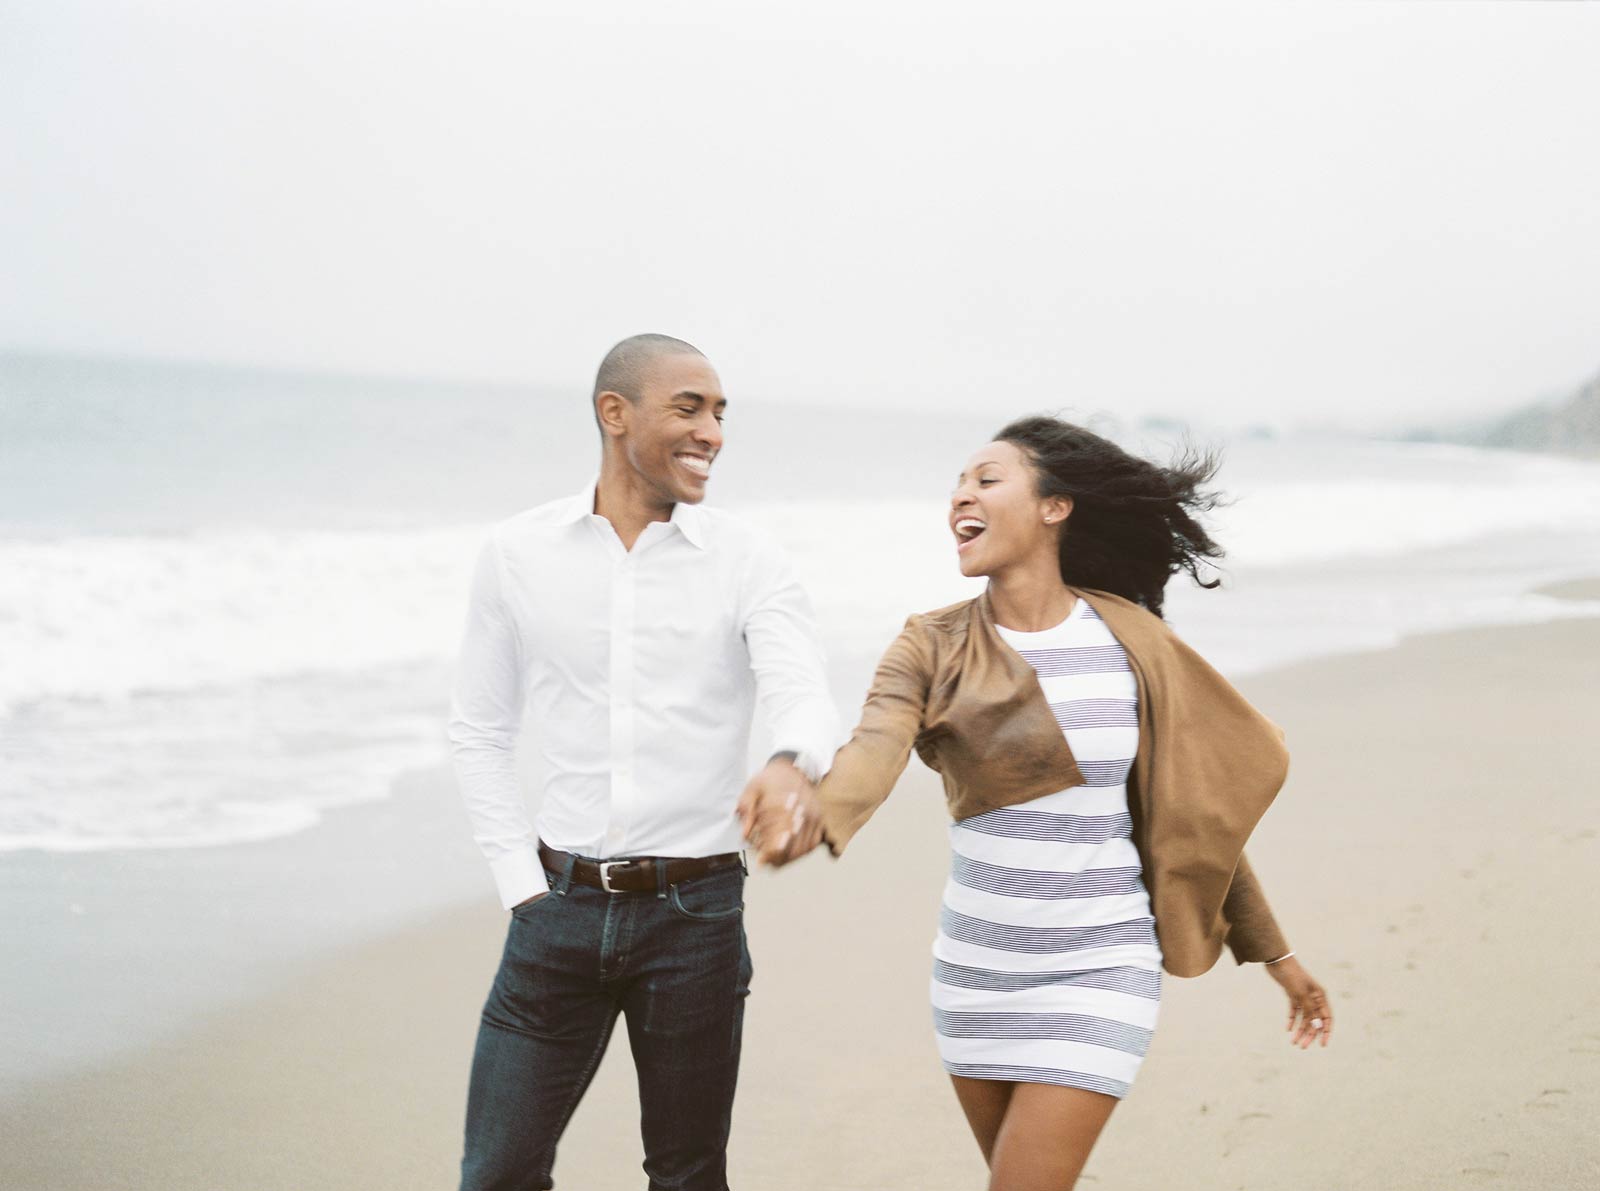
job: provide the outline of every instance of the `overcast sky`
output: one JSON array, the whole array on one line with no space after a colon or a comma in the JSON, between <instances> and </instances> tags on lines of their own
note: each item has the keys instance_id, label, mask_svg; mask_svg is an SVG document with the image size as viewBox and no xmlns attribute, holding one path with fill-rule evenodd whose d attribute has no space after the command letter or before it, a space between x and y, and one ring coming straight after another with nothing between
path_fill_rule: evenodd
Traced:
<instances>
[{"instance_id":1,"label":"overcast sky","mask_svg":"<svg viewBox=\"0 0 1600 1191\"><path fill-rule=\"evenodd\" d=\"M609 343L639 329L666 330L702 345L736 398L968 407L1057 404L1240 422L1379 424L1456 417L1568 388L1600 367L1600 5L1508 3L1141 5L863 4L534 4L0 1L0 349L82 350L583 387Z\"/></svg>"}]
</instances>

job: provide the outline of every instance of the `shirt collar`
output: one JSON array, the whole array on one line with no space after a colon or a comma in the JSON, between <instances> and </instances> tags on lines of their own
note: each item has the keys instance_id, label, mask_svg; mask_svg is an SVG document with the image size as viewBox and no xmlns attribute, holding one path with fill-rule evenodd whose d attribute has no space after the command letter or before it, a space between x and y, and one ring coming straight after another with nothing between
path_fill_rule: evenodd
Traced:
<instances>
[{"instance_id":1,"label":"shirt collar","mask_svg":"<svg viewBox=\"0 0 1600 1191\"><path fill-rule=\"evenodd\" d=\"M690 543L700 550L706 550L706 519L704 511L699 506L676 502L670 520Z\"/></svg>"},{"instance_id":2,"label":"shirt collar","mask_svg":"<svg viewBox=\"0 0 1600 1191\"><path fill-rule=\"evenodd\" d=\"M678 501L674 506L669 522L695 547L702 550L706 549L706 519L703 510L693 505ZM565 507L559 515L559 524L575 524L587 516L595 516L595 501L599 478L596 474L584 488L569 498Z\"/></svg>"},{"instance_id":3,"label":"shirt collar","mask_svg":"<svg viewBox=\"0 0 1600 1191\"><path fill-rule=\"evenodd\" d=\"M594 514L598 478L596 474L584 488L566 499L556 518L558 524L576 524L585 517Z\"/></svg>"}]
</instances>

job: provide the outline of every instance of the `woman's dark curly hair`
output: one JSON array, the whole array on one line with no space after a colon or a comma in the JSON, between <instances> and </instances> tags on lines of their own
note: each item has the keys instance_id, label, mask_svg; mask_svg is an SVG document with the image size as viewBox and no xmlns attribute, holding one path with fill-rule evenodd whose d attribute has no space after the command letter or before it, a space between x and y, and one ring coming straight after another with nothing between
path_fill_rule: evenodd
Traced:
<instances>
[{"instance_id":1,"label":"woman's dark curly hair","mask_svg":"<svg viewBox=\"0 0 1600 1191\"><path fill-rule=\"evenodd\" d=\"M1203 588L1216 588L1221 580L1201 581L1198 567L1224 555L1195 517L1216 507L1220 496L1205 488L1221 464L1218 454L1185 445L1168 467L1152 463L1077 425L1046 416L1030 416L1010 422L994 438L1018 446L1033 465L1039 497L1070 497L1074 505L1062 532L1059 567L1065 584L1110 592L1140 604L1159 617L1162 613L1164 590L1170 577L1182 569Z\"/></svg>"}]
</instances>

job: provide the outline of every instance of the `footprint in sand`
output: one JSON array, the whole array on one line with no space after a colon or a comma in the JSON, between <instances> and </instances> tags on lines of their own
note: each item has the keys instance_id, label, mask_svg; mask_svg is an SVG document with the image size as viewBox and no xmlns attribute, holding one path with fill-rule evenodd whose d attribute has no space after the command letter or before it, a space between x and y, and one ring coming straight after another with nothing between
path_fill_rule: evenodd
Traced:
<instances>
[{"instance_id":1,"label":"footprint in sand","mask_svg":"<svg viewBox=\"0 0 1600 1191\"><path fill-rule=\"evenodd\" d=\"M1234 1126L1227 1130L1223 1136L1223 1157L1228 1156L1259 1127L1254 1122L1271 1120L1271 1114L1264 1112L1248 1112L1238 1117Z\"/></svg>"},{"instance_id":2,"label":"footprint in sand","mask_svg":"<svg viewBox=\"0 0 1600 1191\"><path fill-rule=\"evenodd\" d=\"M1405 1017L1405 1011L1397 1009L1392 1009L1379 1013L1378 1018L1383 1020L1369 1019L1363 1023L1364 1034L1368 1037L1372 1037L1388 1033L1394 1024Z\"/></svg>"},{"instance_id":3,"label":"footprint in sand","mask_svg":"<svg viewBox=\"0 0 1600 1191\"><path fill-rule=\"evenodd\" d=\"M1511 1155L1504 1151L1495 1151L1475 1158L1472 1165L1462 1168L1460 1174L1475 1182L1484 1182L1498 1179L1504 1176Z\"/></svg>"}]
</instances>

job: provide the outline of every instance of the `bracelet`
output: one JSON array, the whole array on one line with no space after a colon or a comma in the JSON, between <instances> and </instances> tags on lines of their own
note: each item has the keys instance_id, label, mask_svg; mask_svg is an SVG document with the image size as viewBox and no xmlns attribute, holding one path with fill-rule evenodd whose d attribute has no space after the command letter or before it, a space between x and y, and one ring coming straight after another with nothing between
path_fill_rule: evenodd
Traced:
<instances>
[{"instance_id":1,"label":"bracelet","mask_svg":"<svg viewBox=\"0 0 1600 1191\"><path fill-rule=\"evenodd\" d=\"M1294 956L1297 953L1293 950L1281 956L1277 959L1269 961L1265 961L1265 966L1271 966L1282 962Z\"/></svg>"}]
</instances>

